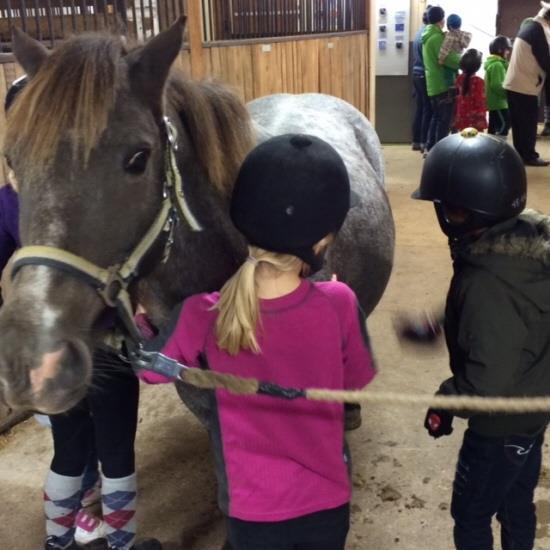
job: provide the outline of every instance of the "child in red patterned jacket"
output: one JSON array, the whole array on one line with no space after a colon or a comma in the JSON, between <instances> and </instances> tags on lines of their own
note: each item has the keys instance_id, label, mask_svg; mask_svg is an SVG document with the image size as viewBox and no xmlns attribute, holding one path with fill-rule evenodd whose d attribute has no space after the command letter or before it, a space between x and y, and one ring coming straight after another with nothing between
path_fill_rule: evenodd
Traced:
<instances>
[{"instance_id":1,"label":"child in red patterned jacket","mask_svg":"<svg viewBox=\"0 0 550 550\"><path fill-rule=\"evenodd\" d=\"M462 72L456 80L456 85L458 92L456 103L456 109L454 125L455 129L459 131L469 127L473 127L479 131L483 131L487 129L486 104L484 80L475 74L480 69L482 60L482 53L475 49L468 49L462 57L460 63L460 68Z\"/></svg>"}]
</instances>

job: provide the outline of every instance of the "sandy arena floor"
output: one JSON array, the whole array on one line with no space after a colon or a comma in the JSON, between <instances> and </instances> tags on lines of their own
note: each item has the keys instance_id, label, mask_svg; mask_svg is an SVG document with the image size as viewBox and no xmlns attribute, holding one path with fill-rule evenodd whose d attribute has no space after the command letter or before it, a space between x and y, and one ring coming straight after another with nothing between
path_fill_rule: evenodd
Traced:
<instances>
[{"instance_id":1,"label":"sandy arena floor","mask_svg":"<svg viewBox=\"0 0 550 550\"><path fill-rule=\"evenodd\" d=\"M349 436L354 460L354 490L352 527L347 546L348 550L448 550L452 549L451 522L448 511L455 463L464 423L456 420L454 435L435 441L428 437L422 426L424 410L390 405L377 405L364 409L364 426ZM381 372L371 389L416 393L432 393L448 372L446 351L443 345L428 350L401 346L394 334L392 323L395 313L439 306L444 302L451 267L445 239L439 231L431 205L408 199L417 184L422 164L420 156L405 146L386 146L384 150L387 167L387 184L397 229L397 242L394 272L385 296L369 321L369 329ZM215 502L215 485L206 434L191 414L182 405L171 387L144 387L142 392L137 447L140 486L139 535L159 537L167 550L219 550L223 539L223 523ZM36 550L43 548L42 485L52 452L50 432L31 419L0 439L0 550ZM550 463L547 455L536 500L539 514L536 550L550 549ZM550 213L550 168L529 168L529 206ZM541 143L539 148L544 157L550 158L550 141Z\"/></svg>"}]
</instances>

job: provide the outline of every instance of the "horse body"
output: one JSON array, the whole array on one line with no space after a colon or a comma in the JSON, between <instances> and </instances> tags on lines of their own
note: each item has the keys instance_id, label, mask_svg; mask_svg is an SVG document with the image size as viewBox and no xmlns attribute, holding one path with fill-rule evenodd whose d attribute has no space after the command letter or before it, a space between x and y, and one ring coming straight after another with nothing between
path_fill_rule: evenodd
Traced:
<instances>
[{"instance_id":1,"label":"horse body","mask_svg":"<svg viewBox=\"0 0 550 550\"><path fill-rule=\"evenodd\" d=\"M171 308L191 294L218 289L246 257L246 244L229 220L229 197L238 167L255 142L271 135L291 132L312 133L332 143L344 158L360 203L352 209L327 258L327 267L319 276L327 278L333 273L353 287L367 313L373 310L388 280L393 256L393 220L383 185L383 169L378 138L365 117L345 102L324 95L273 96L254 101L249 106L250 117L243 105L223 87L207 83L195 84L175 74L168 78L169 69L181 46L181 26L176 25L143 47L129 52L112 37L94 35L73 38L48 57L39 44L24 35L14 37L16 56L31 77L8 124L8 153L20 185L21 217L20 225L23 245L42 244L72 252L104 268L125 259L153 221L162 199L166 152L162 128L162 112L171 118L178 132L177 162L183 177L183 188L189 207L205 230L197 232L181 221L167 263L160 263L164 240L159 241L140 267L140 278L129 288L135 302L141 302L157 324L164 322ZM46 266L26 266L16 274L11 295L0 313L0 397L12 406L25 406L55 413L70 407L83 396L91 369L91 352L101 332L96 323L105 307L96 291L77 278ZM52 121L42 121L39 111L45 102L65 121L57 128ZM95 104L96 114L85 111L91 92L104 94ZM67 106L57 96L63 85L73 91L66 95ZM53 147L40 138L60 133ZM31 155L37 165L26 162ZM96 139L86 142L95 131Z\"/></svg>"}]
</instances>

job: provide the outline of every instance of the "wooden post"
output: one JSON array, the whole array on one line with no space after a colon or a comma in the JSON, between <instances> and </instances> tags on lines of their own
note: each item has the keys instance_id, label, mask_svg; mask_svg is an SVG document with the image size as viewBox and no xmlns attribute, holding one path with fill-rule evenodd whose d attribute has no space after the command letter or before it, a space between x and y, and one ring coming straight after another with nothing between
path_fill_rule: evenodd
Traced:
<instances>
[{"instance_id":1,"label":"wooden post","mask_svg":"<svg viewBox=\"0 0 550 550\"><path fill-rule=\"evenodd\" d=\"M187 22L189 41L190 52L191 72L192 77L199 80L205 76L203 53L204 54L203 48L202 23L202 13L201 0L188 0L187 5Z\"/></svg>"},{"instance_id":2,"label":"wooden post","mask_svg":"<svg viewBox=\"0 0 550 550\"><path fill-rule=\"evenodd\" d=\"M367 20L366 22L369 40L368 65L367 108L367 116L372 124L375 127L375 118L376 109L375 105L376 85L376 28L377 16L375 12L376 8L376 0L365 0L366 4L366 9L365 11Z\"/></svg>"}]
</instances>

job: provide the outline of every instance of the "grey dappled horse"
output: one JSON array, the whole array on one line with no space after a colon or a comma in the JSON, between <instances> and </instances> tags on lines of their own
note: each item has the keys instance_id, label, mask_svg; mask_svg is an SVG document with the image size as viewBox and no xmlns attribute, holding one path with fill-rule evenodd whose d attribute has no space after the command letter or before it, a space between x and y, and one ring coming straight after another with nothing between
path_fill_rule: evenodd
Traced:
<instances>
[{"instance_id":1,"label":"grey dappled horse","mask_svg":"<svg viewBox=\"0 0 550 550\"><path fill-rule=\"evenodd\" d=\"M130 50L117 36L92 33L70 38L51 53L21 31L14 34L14 54L31 79L9 113L5 149L19 184L21 208L20 230L23 246L38 245L67 251L103 268L120 263L129 255L157 217L165 190L168 141L162 115L168 116L178 134L176 155L187 205L204 230L195 232L185 220L179 221L168 261L160 262L168 238L163 233L141 263L129 290L134 303L141 302L157 325L165 321L171 308L193 293L218 289L246 257L246 245L229 220L228 207L232 184L242 160L257 141L282 132L312 133L332 143L344 158L361 204L353 208L329 255L324 277L336 274L353 287L368 314L378 302L387 283L393 260L394 230L390 207L383 186L384 175L379 141L369 121L351 105L332 97L314 94L300 96L278 95L255 100L248 109L225 88L212 82L192 82L171 67L181 48L183 20L142 46ZM91 374L91 351L104 336L98 318L105 313L105 303L90 283L44 262L40 265L26 265L16 272L11 293L0 313L0 397L12 406L28 407L52 413L70 408L83 396Z\"/></svg>"}]
</instances>

